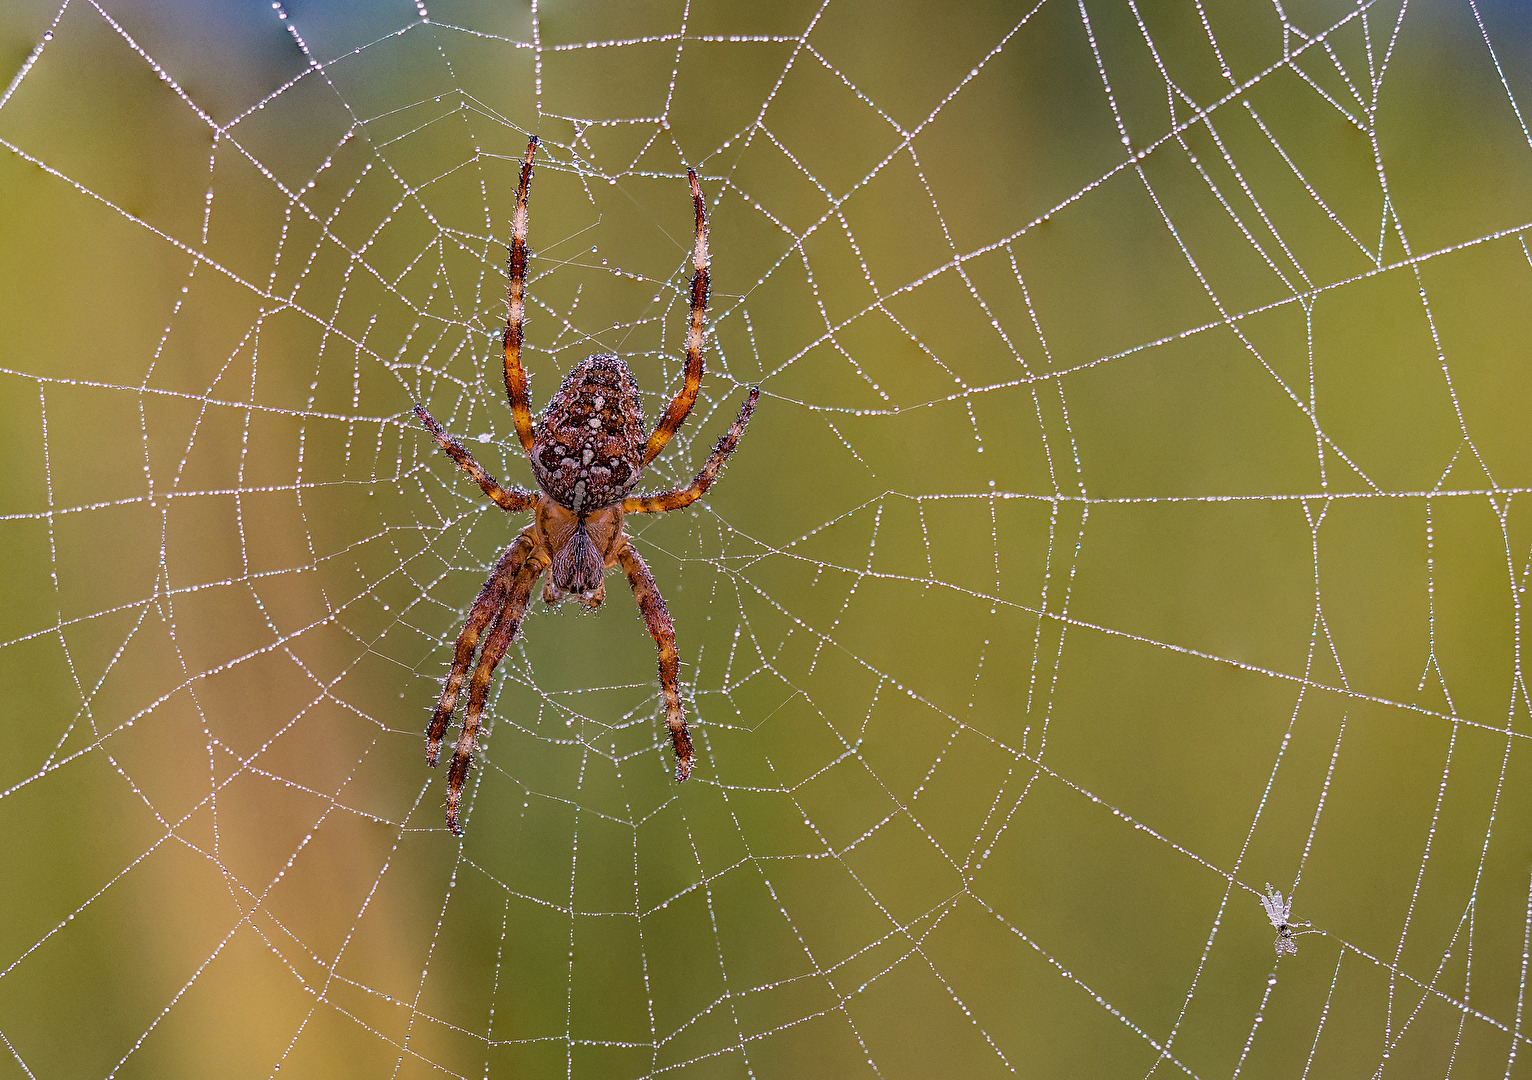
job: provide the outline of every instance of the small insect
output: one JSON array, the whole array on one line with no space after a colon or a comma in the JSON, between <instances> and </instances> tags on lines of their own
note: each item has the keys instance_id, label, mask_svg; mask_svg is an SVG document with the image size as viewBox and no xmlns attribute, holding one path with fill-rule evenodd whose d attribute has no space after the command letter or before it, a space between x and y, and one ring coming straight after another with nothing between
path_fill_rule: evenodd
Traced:
<instances>
[{"instance_id":1,"label":"small insect","mask_svg":"<svg viewBox=\"0 0 1532 1080\"><path fill-rule=\"evenodd\" d=\"M457 638L453 663L427 730L427 762L434 767L439 763L441 744L481 636L483 645L469 684L468 705L448 770L447 826L461 835L460 806L493 671L515 638L533 589L546 570L551 575L541 594L548 605L570 599L594 609L604 601L603 573L620 564L658 651L658 670L679 782L690 776L693 752L680 698L674 626L653 577L622 528L625 514L663 512L688 506L709 489L740 440L758 397L759 388L752 388L739 413L689 487L630 497L642 471L663 449L693 408L703 374L703 334L709 291L709 256L704 203L695 170L687 172L696 222L683 384L653 431L646 436L636 382L623 359L611 354L593 354L576 365L548 404L535 431L530 410L527 375L521 365L527 264L528 195L538 138L530 138L521 167L509 249L508 317L504 334L504 379L514 425L541 491L504 488L418 403L413 411L442 448L504 511L533 511L533 518L494 565Z\"/></svg>"},{"instance_id":2,"label":"small insect","mask_svg":"<svg viewBox=\"0 0 1532 1080\"><path fill-rule=\"evenodd\" d=\"M1265 884L1265 892L1260 897L1260 902L1272 926L1278 931L1274 944L1277 955L1290 954L1296 955L1297 951L1295 928L1311 926L1309 922L1292 922L1290 912L1291 902L1284 899L1283 894L1271 886L1269 882Z\"/></svg>"}]
</instances>

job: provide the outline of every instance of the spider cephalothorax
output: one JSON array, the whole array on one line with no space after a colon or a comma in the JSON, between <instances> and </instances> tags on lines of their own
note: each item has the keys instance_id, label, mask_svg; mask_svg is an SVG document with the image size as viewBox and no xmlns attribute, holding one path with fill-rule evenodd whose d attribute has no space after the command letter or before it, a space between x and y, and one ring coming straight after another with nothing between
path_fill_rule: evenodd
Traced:
<instances>
[{"instance_id":1,"label":"spider cephalothorax","mask_svg":"<svg viewBox=\"0 0 1532 1080\"><path fill-rule=\"evenodd\" d=\"M603 573L621 565L658 651L660 683L677 764L676 780L685 780L691 772L692 749L679 694L679 667L673 624L649 570L623 530L624 514L660 512L687 506L708 490L743 433L759 394L753 388L738 415L690 486L647 496L629 496L643 469L655 458L690 412L703 375L702 346L709 277L705 211L695 171L688 174L695 215L694 267L683 385L653 432L646 437L636 384L626 364L614 354L595 354L576 364L548 405L534 433L525 372L520 362L525 306L527 202L537 138L531 138L521 167L510 249L503 373L515 428L541 491L502 488L418 403L414 411L442 447L497 505L508 511L532 510L533 520L502 554L474 603L457 639L453 663L427 731L427 760L433 767L439 760L441 743L476 650L480 656L470 681L468 706L448 772L447 824L460 834L460 803L493 670L508 649L539 577L549 572L542 598L549 604L570 598L594 608L604 601Z\"/></svg>"}]
</instances>

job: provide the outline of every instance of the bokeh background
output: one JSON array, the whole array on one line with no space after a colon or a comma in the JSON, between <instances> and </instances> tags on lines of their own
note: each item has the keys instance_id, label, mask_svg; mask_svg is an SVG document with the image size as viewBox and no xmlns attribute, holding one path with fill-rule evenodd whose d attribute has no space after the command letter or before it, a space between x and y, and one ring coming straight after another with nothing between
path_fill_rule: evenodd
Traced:
<instances>
[{"instance_id":1,"label":"bokeh background","mask_svg":"<svg viewBox=\"0 0 1532 1080\"><path fill-rule=\"evenodd\" d=\"M1532 18L1510 0L1248 3L1147 0L936 5L912 1L297 4L11 0L0 22L0 662L0 1076L33 1076L1508 1076L1526 1073L1532 795L1520 616L1531 556ZM755 420L722 480L696 508L632 525L677 623L700 765L691 783L672 783L648 638L617 578L599 615L534 608L500 673L461 841L442 827L443 776L424 767L421 732L467 604L515 527L440 455L409 414L420 399L502 479L527 484L498 375L505 238L518 158L531 132L544 139L532 197L529 356L535 405L589 351L628 355L653 418L679 383L690 222L685 167L703 174L715 253L708 376L693 419L650 474L655 488L689 478L752 384L763 388ZM1313 927L1280 961L1258 895L1269 881Z\"/></svg>"}]
</instances>

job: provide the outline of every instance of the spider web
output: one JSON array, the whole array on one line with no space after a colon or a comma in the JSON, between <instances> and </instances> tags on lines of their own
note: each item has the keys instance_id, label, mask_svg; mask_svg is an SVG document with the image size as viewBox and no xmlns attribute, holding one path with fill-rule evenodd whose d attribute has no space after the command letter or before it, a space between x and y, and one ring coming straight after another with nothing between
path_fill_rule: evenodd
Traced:
<instances>
[{"instance_id":1,"label":"spider web","mask_svg":"<svg viewBox=\"0 0 1532 1080\"><path fill-rule=\"evenodd\" d=\"M6 468L0 482L0 670L8 719L0 789L0 1061L20 1076L1296 1076L1525 1074L1532 835L1521 606L1532 564L1528 344L1532 337L1532 22L1505 0L1236 5L1210 0L963 5L796 3L237 5L70 0L10 7L1 30L14 75L0 94ZM686 483L753 384L762 401L729 470L696 508L631 523L677 624L698 769L675 786L648 638L617 578L599 616L535 606L497 677L461 841L443 829L444 776L423 766L423 727L468 603L514 530L412 421L419 399L502 480L529 484L498 375L507 222L526 134L544 139L533 195L527 361L538 406L576 360L602 348L630 358L652 420L680 383L690 226L685 167L698 167L711 214L714 285L703 396L648 485ZM1269 882L1288 900L1297 954L1279 957L1263 896Z\"/></svg>"}]
</instances>

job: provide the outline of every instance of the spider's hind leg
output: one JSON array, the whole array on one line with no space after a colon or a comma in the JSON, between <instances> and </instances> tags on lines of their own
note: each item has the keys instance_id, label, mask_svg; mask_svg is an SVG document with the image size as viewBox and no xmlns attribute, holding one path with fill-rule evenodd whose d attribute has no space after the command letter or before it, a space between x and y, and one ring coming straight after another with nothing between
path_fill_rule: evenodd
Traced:
<instances>
[{"instance_id":1,"label":"spider's hind leg","mask_svg":"<svg viewBox=\"0 0 1532 1080\"><path fill-rule=\"evenodd\" d=\"M525 320L525 283L528 261L527 241L528 209L527 205L535 152L540 140L534 135L529 140L520 171L516 205L513 215L507 275L507 321L503 337L505 386L516 432L526 453L532 454L534 436L527 378L521 360Z\"/></svg>"},{"instance_id":2,"label":"spider's hind leg","mask_svg":"<svg viewBox=\"0 0 1532 1080\"><path fill-rule=\"evenodd\" d=\"M685 348L685 362L683 384L647 441L641 464L646 467L660 453L689 414L697 397L704 369L703 352L704 333L709 290L709 254L705 208L695 170L688 170L688 178L694 207L695 233L693 252L694 271L690 286L690 306Z\"/></svg>"}]
</instances>

